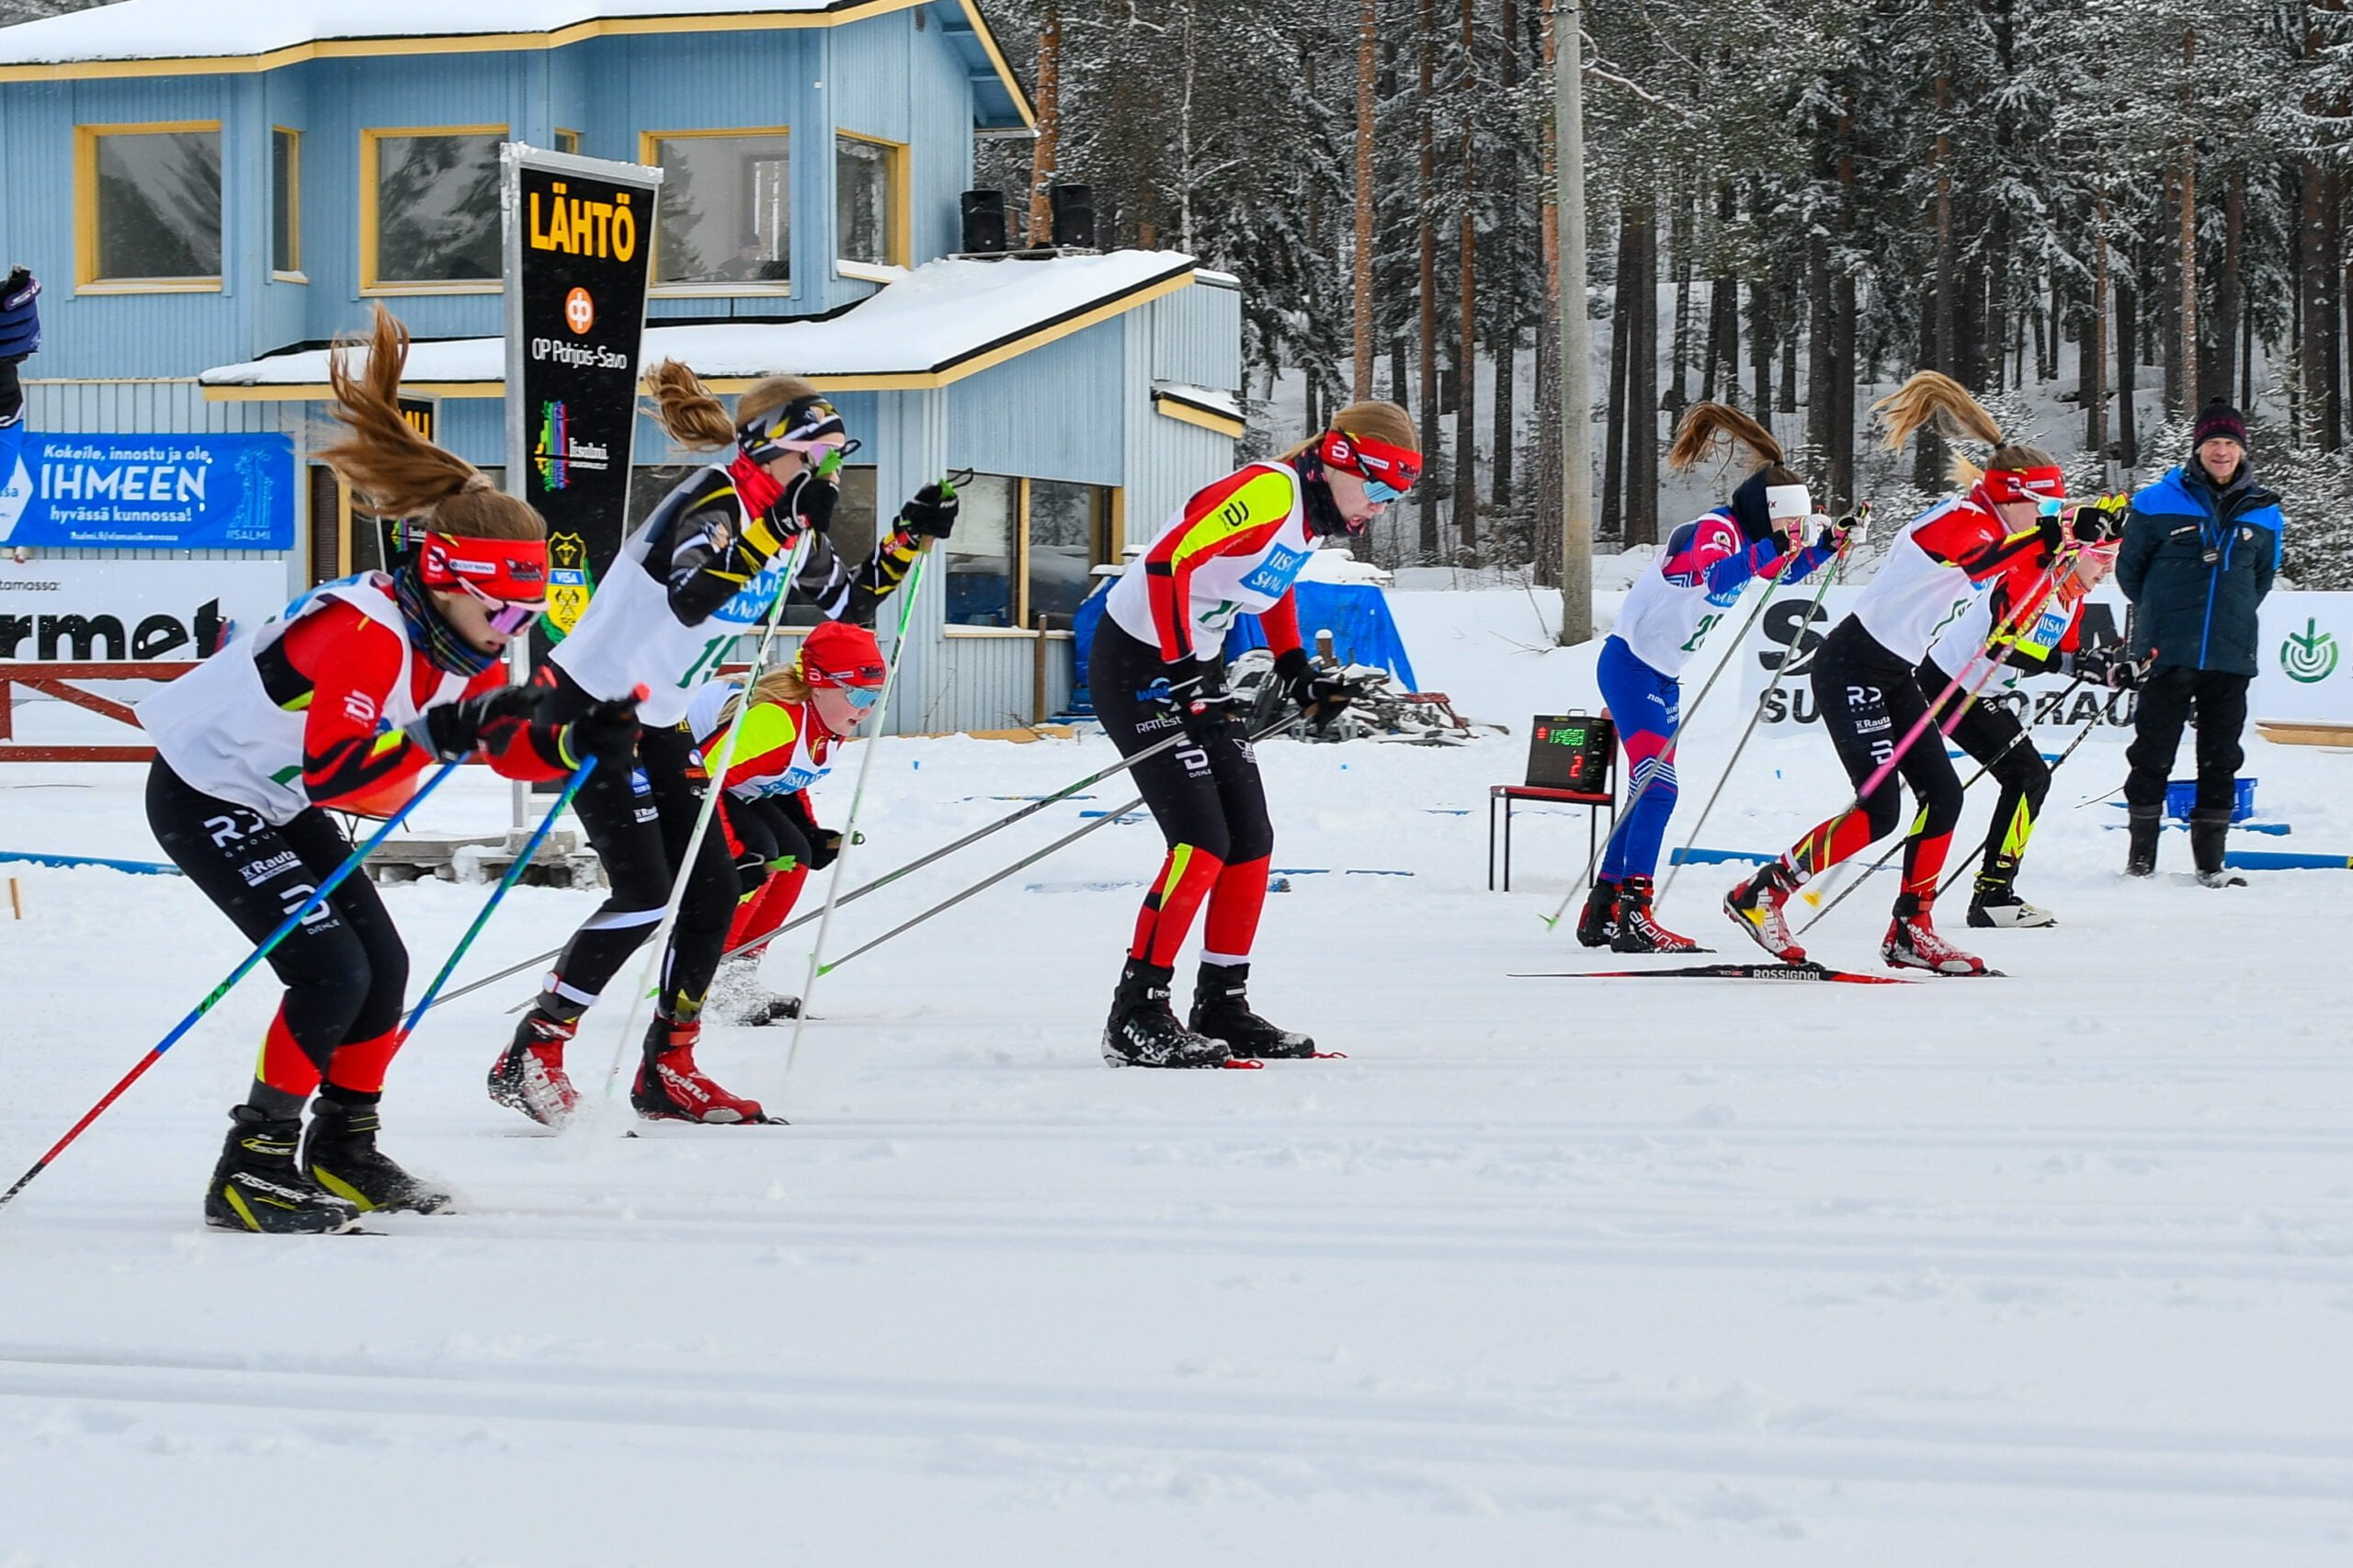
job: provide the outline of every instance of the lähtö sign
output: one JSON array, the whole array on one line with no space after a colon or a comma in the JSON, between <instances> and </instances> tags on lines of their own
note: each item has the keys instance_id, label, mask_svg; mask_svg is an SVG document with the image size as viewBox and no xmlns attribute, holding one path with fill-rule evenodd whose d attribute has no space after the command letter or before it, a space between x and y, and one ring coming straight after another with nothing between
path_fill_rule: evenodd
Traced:
<instances>
[{"instance_id":1,"label":"l\u00e4ht\u00f6 sign","mask_svg":"<svg viewBox=\"0 0 2353 1568\"><path fill-rule=\"evenodd\" d=\"M53 548L290 551L295 543L295 482L291 437L284 435L176 435L63 434L24 432L15 460L0 477L0 545Z\"/></svg>"}]
</instances>

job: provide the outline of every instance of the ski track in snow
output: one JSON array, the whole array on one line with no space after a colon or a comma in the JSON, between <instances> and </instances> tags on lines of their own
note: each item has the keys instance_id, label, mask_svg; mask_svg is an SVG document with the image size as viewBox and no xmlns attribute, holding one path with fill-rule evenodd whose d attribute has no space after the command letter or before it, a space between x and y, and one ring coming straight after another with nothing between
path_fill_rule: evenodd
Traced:
<instances>
[{"instance_id":1,"label":"ski track in snow","mask_svg":"<svg viewBox=\"0 0 2353 1568\"><path fill-rule=\"evenodd\" d=\"M370 1238L244 1238L204 1232L196 1202L275 992L259 980L240 989L0 1217L0 1568L242 1563L292 1549L359 1568L767 1563L1614 1562L2333 1564L2353 1560L2353 1070L2344 1051L2340 873L2272 873L2233 893L2118 879L2120 812L2075 803L2118 782L2121 748L2095 742L2060 775L2022 886L2065 922L2051 932L1965 932L1954 893L1944 924L2014 978L1893 989L1505 979L1510 970L1608 967L1540 925L1585 859L1583 814L1521 818L1518 892L1484 892L1484 788L1520 774L1526 714L1590 701L1590 652L1541 653L1535 600L1506 593L1397 596L1424 682L1519 733L1457 751L1273 744L1266 754L1283 865L1412 870L1414 877L1302 876L1269 900L1254 995L1349 1058L1189 1075L1105 1071L1094 1044L1137 893L1159 853L1150 826L1108 827L1053 861L1042 892L1004 885L829 978L789 1081L785 1028L710 1030L704 1060L795 1126L623 1131L610 1111L559 1136L488 1104L480 1082L529 984L494 986L432 1016L394 1069L386 1146L464 1193L459 1215L382 1217ZM15 866L28 918L0 923L0 1181L12 1178L242 955L230 927L182 881ZM1104 745L886 742L853 883L1100 765ZM153 858L133 768L19 768L0 781L0 847ZM1807 737L1757 741L1702 842L1773 849L1845 799L1826 745ZM2289 847L2353 850L2342 756L2248 744L2266 815L2293 822ZM841 914L845 948L1075 824L1073 801ZM461 981L553 945L595 895L519 889L460 971ZM423 883L387 891L422 984L488 889ZM1879 880L1807 938L1826 961L1871 970L1892 881ZM1687 737L1679 844L1745 717L1722 692ZM1661 906L1667 921L1740 958L1714 903L1739 867L1692 866ZM469 775L428 805L424 833L502 823L504 790ZM619 1042L618 994L585 1028L573 1062L594 1096ZM788 940L764 978L796 990L807 949Z\"/></svg>"}]
</instances>

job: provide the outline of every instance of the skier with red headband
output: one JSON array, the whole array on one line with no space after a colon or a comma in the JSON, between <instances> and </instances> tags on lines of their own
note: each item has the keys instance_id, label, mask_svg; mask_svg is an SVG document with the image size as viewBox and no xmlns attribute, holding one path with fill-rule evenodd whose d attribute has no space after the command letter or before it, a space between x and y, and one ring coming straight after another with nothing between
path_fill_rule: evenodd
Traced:
<instances>
[{"instance_id":1,"label":"skier with red headband","mask_svg":"<svg viewBox=\"0 0 2353 1568\"><path fill-rule=\"evenodd\" d=\"M1369 401L1340 409L1326 430L1275 460L1253 463L1192 496L1110 589L1090 657L1090 684L1105 730L1125 756L1181 733L1187 743L1138 763L1132 773L1168 844L1165 862L1144 900L1102 1041L1111 1066L1214 1067L1234 1059L1312 1056L1315 1045L1307 1036L1278 1028L1251 1010L1246 994L1251 951L1265 896L1273 834L1256 757L1224 677L1223 638L1237 616L1256 613L1276 656L1274 676L1312 722L1325 722L1350 699L1346 683L1316 673L1302 648L1292 586L1314 550L1329 538L1356 535L1417 479L1422 465L1410 416L1393 403ZM1175 1017L1169 999L1177 955L1202 905L1208 905L1199 972L1188 1028Z\"/></svg>"},{"instance_id":2,"label":"skier with red headband","mask_svg":"<svg viewBox=\"0 0 2353 1568\"><path fill-rule=\"evenodd\" d=\"M1984 665L1976 658L1954 673L1964 683L1924 725L1933 699L1915 675L1938 630L1971 596L1999 581L2015 620L2040 616L2065 534L2058 514L2065 479L2053 459L2039 449L2006 442L1996 421L1957 382L1936 371L1920 371L1876 407L1886 413L1891 449L1935 420L1955 435L1995 449L1984 470L1957 460L1953 475L1966 491L1930 508L1904 528L1849 614L1822 641L1809 676L1825 729L1858 790L1885 770L1875 788L1726 894L1724 912L1762 947L1787 963L1806 961L1782 913L1787 900L1805 882L1894 831L1902 822L1899 782L1911 788L1919 808L1904 846L1901 885L1881 952L1887 965L1955 976L1987 972L1982 960L1948 943L1933 927L1932 902L1961 804L1962 788L1935 723L1950 718Z\"/></svg>"},{"instance_id":3,"label":"skier with red headband","mask_svg":"<svg viewBox=\"0 0 2353 1568\"><path fill-rule=\"evenodd\" d=\"M461 460L416 436L396 405L407 334L380 308L364 374L354 377L338 352L329 371L347 436L320 455L375 511L409 519L415 555L394 569L323 585L138 706L157 753L145 791L149 821L163 849L249 938L262 940L351 854L351 844L325 809L386 816L407 801L432 764L480 754L498 773L526 781L563 778L586 756L625 755L636 725L629 700L592 704L564 723L542 715L539 692L506 685L501 652L540 611L548 580L545 523ZM273 950L269 960L287 988L203 1201L208 1224L239 1231L313 1233L343 1229L363 1210L440 1210L450 1198L377 1150L378 1106L399 1036L407 953L371 882L352 875Z\"/></svg>"},{"instance_id":4,"label":"skier with red headband","mask_svg":"<svg viewBox=\"0 0 2353 1568\"><path fill-rule=\"evenodd\" d=\"M792 665L764 674L746 693L741 680L712 680L693 694L685 722L706 768L722 754L729 727L739 729L717 811L742 891L722 951L705 1010L722 1022L758 1027L798 1016L800 999L767 991L756 981L765 943L792 914L809 872L824 870L839 854L843 835L819 826L807 791L831 771L835 753L879 699L889 672L872 631L849 622L827 621L809 631Z\"/></svg>"},{"instance_id":5,"label":"skier with red headband","mask_svg":"<svg viewBox=\"0 0 2353 1568\"><path fill-rule=\"evenodd\" d=\"M835 473L853 445L836 411L807 381L767 377L743 393L733 416L687 366L665 360L648 375L665 429L690 449L733 448L733 459L689 473L626 541L585 612L540 672L555 715L569 715L641 686L647 688L634 769L597 770L575 797L575 808L611 882L611 894L567 945L488 1076L491 1098L551 1126L569 1119L579 1102L563 1067L564 1047L613 976L663 920L677 876L686 880L631 1101L641 1116L722 1125L766 1121L758 1102L727 1092L695 1062L704 1003L741 890L723 834L707 833L693 866L681 867L704 799L685 720L690 700L745 635L761 631L779 594L796 593L829 619L866 620L904 579L926 539L949 536L959 504L945 481L920 489L860 566L843 563L824 535L839 494ZM793 581L784 579L796 539L811 535Z\"/></svg>"}]
</instances>

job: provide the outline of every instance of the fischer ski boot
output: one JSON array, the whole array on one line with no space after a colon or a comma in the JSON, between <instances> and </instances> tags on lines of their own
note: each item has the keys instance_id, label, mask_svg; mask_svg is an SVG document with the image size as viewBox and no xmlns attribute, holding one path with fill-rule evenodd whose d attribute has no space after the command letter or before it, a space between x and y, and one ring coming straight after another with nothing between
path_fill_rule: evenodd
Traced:
<instances>
[{"instance_id":1,"label":"fischer ski boot","mask_svg":"<svg viewBox=\"0 0 2353 1568\"><path fill-rule=\"evenodd\" d=\"M748 955L722 962L712 983L703 1012L722 1023L742 1027L761 1027L799 1017L801 999L768 990L758 983L760 955Z\"/></svg>"},{"instance_id":2,"label":"fischer ski boot","mask_svg":"<svg viewBox=\"0 0 2353 1568\"><path fill-rule=\"evenodd\" d=\"M2128 876L2146 878L2154 874L2156 867L2158 846L2163 825L2160 806L2131 806L2129 810L2129 830L2128 857L2125 871Z\"/></svg>"},{"instance_id":3,"label":"fischer ski boot","mask_svg":"<svg viewBox=\"0 0 2353 1568\"><path fill-rule=\"evenodd\" d=\"M1926 909L1894 915L1882 944L1882 959L1890 967L1919 969L1944 975L1983 975L1990 972L1982 960L1947 943L1934 928L1931 915Z\"/></svg>"},{"instance_id":4,"label":"fischer ski boot","mask_svg":"<svg viewBox=\"0 0 2353 1568\"><path fill-rule=\"evenodd\" d=\"M2017 860L2006 857L1976 877L1965 923L1972 928L2039 928L2053 926L2059 923L2052 913L2029 903L2017 894L2014 886Z\"/></svg>"},{"instance_id":5,"label":"fischer ski boot","mask_svg":"<svg viewBox=\"0 0 2353 1568\"><path fill-rule=\"evenodd\" d=\"M2247 885L2245 878L2226 869L2223 858L2231 813L2227 808L2217 810L2198 807L2190 812L2189 829L2196 876L2200 885L2211 888L2240 887Z\"/></svg>"},{"instance_id":6,"label":"fischer ski boot","mask_svg":"<svg viewBox=\"0 0 2353 1568\"><path fill-rule=\"evenodd\" d=\"M1806 962L1805 951L1797 943L1785 916L1783 907L1799 884L1785 864L1776 859L1727 893L1722 905L1725 914L1764 949L1785 963L1801 964Z\"/></svg>"},{"instance_id":7,"label":"fischer ski boot","mask_svg":"<svg viewBox=\"0 0 2353 1568\"><path fill-rule=\"evenodd\" d=\"M297 1165L295 1156L301 1131L299 1118L273 1119L253 1106L240 1105L230 1111L233 1126L206 1192L203 1208L206 1224L216 1228L266 1233L332 1233L350 1228L360 1216L358 1207L318 1187Z\"/></svg>"},{"instance_id":8,"label":"fischer ski boot","mask_svg":"<svg viewBox=\"0 0 2353 1568\"><path fill-rule=\"evenodd\" d=\"M561 1128L578 1112L581 1097L563 1072L563 1048L577 1029L579 1020L554 1018L535 1004L518 1023L513 1040L494 1063L488 1076L488 1093L494 1102L518 1111L543 1125Z\"/></svg>"},{"instance_id":9,"label":"fischer ski boot","mask_svg":"<svg viewBox=\"0 0 2353 1568\"><path fill-rule=\"evenodd\" d=\"M699 1023L676 1023L657 1016L653 1022L631 1096L632 1108L647 1119L688 1121L710 1125L747 1125L769 1122L757 1102L731 1094L706 1076L692 1056L699 1031Z\"/></svg>"},{"instance_id":10,"label":"fischer ski boot","mask_svg":"<svg viewBox=\"0 0 2353 1568\"><path fill-rule=\"evenodd\" d=\"M1587 949L1609 948L1618 935L1620 917L1620 884L1612 879L1597 877L1581 913L1575 930L1576 940Z\"/></svg>"},{"instance_id":11,"label":"fischer ski boot","mask_svg":"<svg viewBox=\"0 0 2353 1568\"><path fill-rule=\"evenodd\" d=\"M1188 1027L1195 1035L1223 1041L1233 1059L1293 1059L1313 1057L1315 1053L1314 1040L1305 1035L1279 1028L1251 1010L1245 994L1250 965L1220 965L1204 962L1199 968Z\"/></svg>"},{"instance_id":12,"label":"fischer ski boot","mask_svg":"<svg viewBox=\"0 0 2353 1568\"><path fill-rule=\"evenodd\" d=\"M1630 876L1620 885L1616 932L1608 945L1615 952L1633 954L1645 953L1680 954L1705 951L1695 940L1673 932L1658 924L1653 915L1653 878Z\"/></svg>"},{"instance_id":13,"label":"fischer ski boot","mask_svg":"<svg viewBox=\"0 0 2353 1568\"><path fill-rule=\"evenodd\" d=\"M1233 1055L1224 1040L1192 1032L1176 1020L1169 1003L1173 970L1131 960L1125 966L1102 1040L1102 1051L1107 1064L1115 1067L1132 1065L1157 1068L1212 1068L1223 1065Z\"/></svg>"},{"instance_id":14,"label":"fischer ski boot","mask_svg":"<svg viewBox=\"0 0 2353 1568\"><path fill-rule=\"evenodd\" d=\"M310 1123L303 1138L301 1163L303 1173L324 1189L363 1211L397 1210L433 1213L451 1206L454 1197L415 1176L379 1151L375 1142L381 1121L375 1105L347 1105L324 1094L312 1103Z\"/></svg>"}]
</instances>

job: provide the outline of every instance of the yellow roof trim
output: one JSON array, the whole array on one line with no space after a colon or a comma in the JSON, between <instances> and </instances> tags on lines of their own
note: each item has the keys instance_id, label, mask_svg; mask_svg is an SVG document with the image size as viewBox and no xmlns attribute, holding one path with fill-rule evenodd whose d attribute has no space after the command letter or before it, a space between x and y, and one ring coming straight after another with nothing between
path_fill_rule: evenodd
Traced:
<instances>
[{"instance_id":1,"label":"yellow roof trim","mask_svg":"<svg viewBox=\"0 0 2353 1568\"><path fill-rule=\"evenodd\" d=\"M1092 327L1193 284L1195 275L1188 268L1085 310L1040 325L935 370L919 372L809 374L802 377L822 392L936 391ZM206 385L207 402L306 402L332 400L332 390L324 384ZM504 381L404 383L402 391L448 398L503 398ZM704 383L714 392L730 395L748 390L759 377L707 377Z\"/></svg>"},{"instance_id":2,"label":"yellow roof trim","mask_svg":"<svg viewBox=\"0 0 2353 1568\"><path fill-rule=\"evenodd\" d=\"M977 0L960 0L960 4L977 38L1005 85L1025 127L1034 131L1037 123L1034 107L1028 93L1018 76L1004 55Z\"/></svg>"},{"instance_id":3,"label":"yellow roof trim","mask_svg":"<svg viewBox=\"0 0 2353 1568\"><path fill-rule=\"evenodd\" d=\"M763 12L667 17L625 17L591 19L548 31L321 40L251 55L75 61L0 65L0 82L119 78L142 76L255 74L314 60L551 50L598 37L830 28L915 7L927 0L855 0L844 9L824 12ZM1026 95L983 23L975 28L1026 119L1032 123ZM975 15L972 0L961 0L968 16Z\"/></svg>"},{"instance_id":4,"label":"yellow roof trim","mask_svg":"<svg viewBox=\"0 0 2353 1568\"><path fill-rule=\"evenodd\" d=\"M1240 438L1247 427L1243 420L1195 405L1169 394L1155 392L1154 396L1154 413L1176 421L1206 429L1231 438Z\"/></svg>"}]
</instances>

